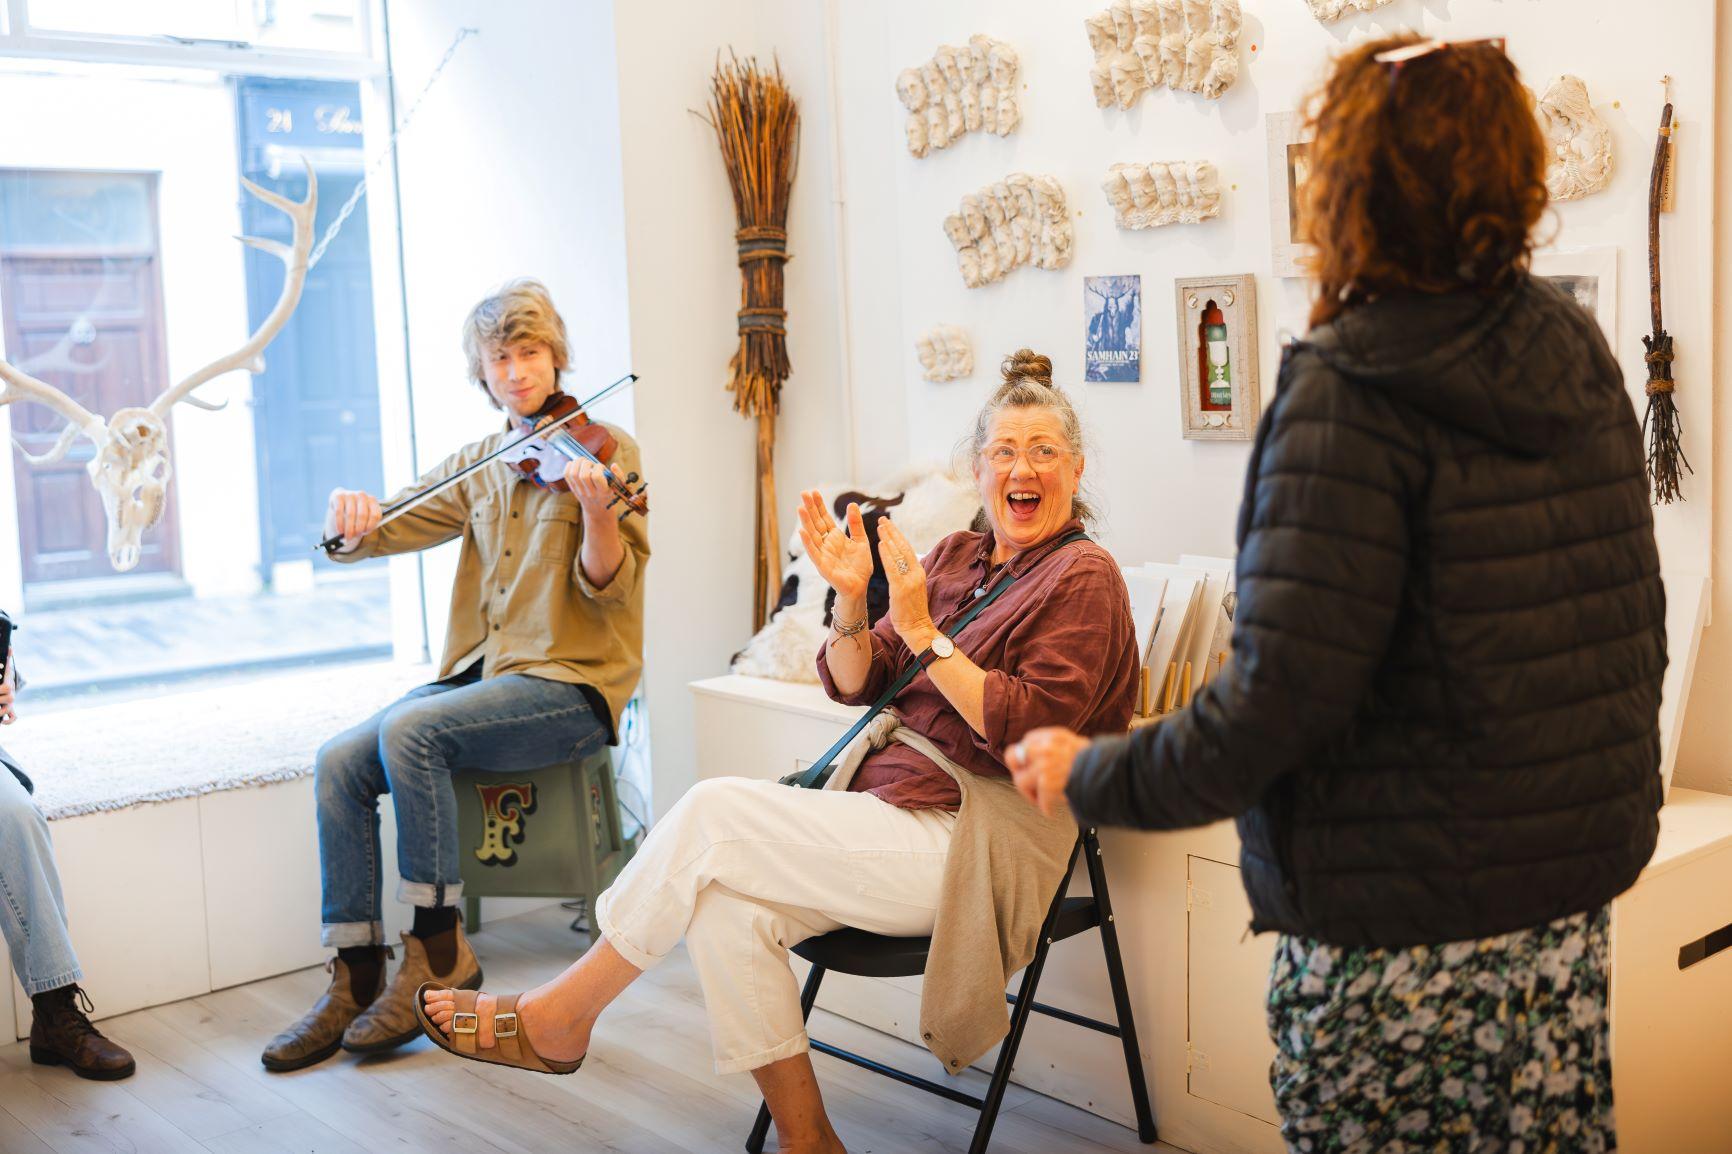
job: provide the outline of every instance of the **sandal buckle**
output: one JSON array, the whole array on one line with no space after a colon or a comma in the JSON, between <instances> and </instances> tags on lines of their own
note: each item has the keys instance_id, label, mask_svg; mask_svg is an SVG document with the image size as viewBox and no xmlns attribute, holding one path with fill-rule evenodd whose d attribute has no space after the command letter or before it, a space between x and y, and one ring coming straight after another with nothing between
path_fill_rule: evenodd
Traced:
<instances>
[{"instance_id":1,"label":"sandal buckle","mask_svg":"<svg viewBox=\"0 0 1732 1154\"><path fill-rule=\"evenodd\" d=\"M495 1014L495 1032L496 1038L508 1038L517 1036L519 1031L517 1012Z\"/></svg>"},{"instance_id":2,"label":"sandal buckle","mask_svg":"<svg viewBox=\"0 0 1732 1154\"><path fill-rule=\"evenodd\" d=\"M458 1012L453 1015L451 1026L453 1034L477 1034L479 1030L479 1015L475 1013L468 1013Z\"/></svg>"}]
</instances>

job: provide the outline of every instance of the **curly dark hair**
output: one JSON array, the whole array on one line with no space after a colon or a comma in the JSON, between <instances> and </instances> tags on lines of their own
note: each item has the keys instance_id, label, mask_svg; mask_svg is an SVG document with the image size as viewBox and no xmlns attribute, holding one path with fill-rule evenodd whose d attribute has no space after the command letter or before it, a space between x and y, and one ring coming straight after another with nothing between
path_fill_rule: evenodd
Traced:
<instances>
[{"instance_id":1,"label":"curly dark hair","mask_svg":"<svg viewBox=\"0 0 1732 1154\"><path fill-rule=\"evenodd\" d=\"M1319 287L1310 322L1323 325L1369 297L1396 292L1440 293L1468 289L1490 294L1502 289L1527 270L1533 245L1531 233L1547 206L1545 145L1529 93L1502 47L1490 42L1448 45L1398 65L1378 63L1377 54L1419 42L1415 35L1403 35L1363 44L1340 58L1309 108L1311 175L1302 195L1301 220L1318 251L1311 269Z\"/></svg>"}]
</instances>

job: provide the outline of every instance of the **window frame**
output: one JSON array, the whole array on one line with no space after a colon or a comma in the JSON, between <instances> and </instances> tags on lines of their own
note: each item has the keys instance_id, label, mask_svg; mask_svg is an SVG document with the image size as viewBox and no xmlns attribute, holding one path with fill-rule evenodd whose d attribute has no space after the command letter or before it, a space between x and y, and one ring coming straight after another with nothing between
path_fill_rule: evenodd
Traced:
<instances>
[{"instance_id":1,"label":"window frame","mask_svg":"<svg viewBox=\"0 0 1732 1154\"><path fill-rule=\"evenodd\" d=\"M29 0L0 0L0 58L43 59L96 63L209 69L228 74L364 81L381 79L385 74L379 5L383 0L357 0L362 49L355 53L234 46L226 41L177 42L160 38L35 29L29 22Z\"/></svg>"}]
</instances>

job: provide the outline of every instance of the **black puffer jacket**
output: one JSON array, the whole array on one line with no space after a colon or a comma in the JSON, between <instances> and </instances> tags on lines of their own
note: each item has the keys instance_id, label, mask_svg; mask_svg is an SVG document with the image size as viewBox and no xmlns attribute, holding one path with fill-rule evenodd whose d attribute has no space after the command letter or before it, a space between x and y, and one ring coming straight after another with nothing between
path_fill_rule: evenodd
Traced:
<instances>
[{"instance_id":1,"label":"black puffer jacket","mask_svg":"<svg viewBox=\"0 0 1732 1154\"><path fill-rule=\"evenodd\" d=\"M1068 796L1080 819L1150 829L1182 828L1237 816L1254 928L1295 933L1346 946L1400 946L1475 938L1532 926L1601 905L1632 884L1654 848L1660 799L1658 710L1665 663L1664 602L1638 426L1619 368L1591 317L1552 285L1530 280L1495 302L1471 296L1390 298L1361 307L1292 348L1257 438L1240 517L1233 664L1182 713L1129 739L1100 740L1075 763Z\"/></svg>"}]
</instances>

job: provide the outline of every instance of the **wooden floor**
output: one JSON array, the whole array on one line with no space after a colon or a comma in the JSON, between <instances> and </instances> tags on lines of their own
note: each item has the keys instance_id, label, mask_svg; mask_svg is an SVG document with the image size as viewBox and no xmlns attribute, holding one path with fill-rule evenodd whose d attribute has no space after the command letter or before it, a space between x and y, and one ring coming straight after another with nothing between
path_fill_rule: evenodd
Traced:
<instances>
[{"instance_id":1,"label":"wooden floor","mask_svg":"<svg viewBox=\"0 0 1732 1154\"><path fill-rule=\"evenodd\" d=\"M602 1020L583 1071L557 1079L458 1061L421 1040L393 1054L362 1060L344 1054L295 1074L268 1074L257 1056L270 1037L309 1008L328 980L322 969L309 970L102 1022L104 1031L133 1049L139 1072L123 1083L89 1083L61 1069L33 1067L22 1043L0 1048L0 1150L8 1154L127 1151L137 1154L361 1154L378 1151L466 1154L591 1151L663 1154L740 1151L758 1101L749 1075L715 1076L699 988L682 952L637 982ZM966 1151L975 1113L821 1055L815 1057L830 1112L852 1154ZM993 1150L1014 1154L1173 1151L1168 1145L1141 1146L1131 1131L1012 1085L994 1135ZM569 914L550 909L487 926L476 939L491 990L512 991L535 985L569 961L586 941L568 929ZM938 1064L921 1050L819 1011L813 1033L877 1058L932 1072ZM985 1079L970 1073L971 1088L978 1093Z\"/></svg>"}]
</instances>

